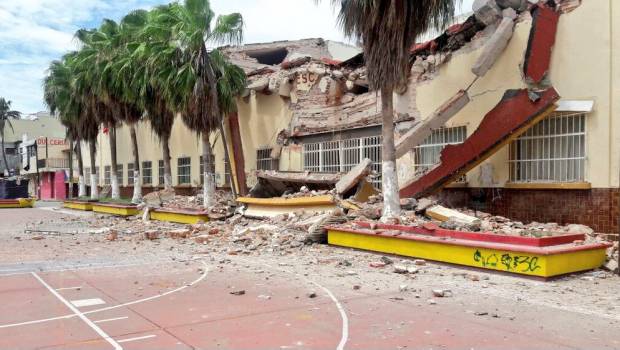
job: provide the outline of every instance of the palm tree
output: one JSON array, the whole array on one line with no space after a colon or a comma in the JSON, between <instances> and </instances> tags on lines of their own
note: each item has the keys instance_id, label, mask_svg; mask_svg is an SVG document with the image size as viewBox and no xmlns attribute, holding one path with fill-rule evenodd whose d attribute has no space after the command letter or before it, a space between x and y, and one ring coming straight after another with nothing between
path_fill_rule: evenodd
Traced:
<instances>
[{"instance_id":1,"label":"palm tree","mask_svg":"<svg viewBox=\"0 0 620 350\"><path fill-rule=\"evenodd\" d=\"M118 102L120 110L117 117L129 126L133 155L134 173L128 175L134 177L132 203L140 203L142 196L140 169L140 161L136 129L136 124L141 120L144 113L139 94L139 87L135 86L135 75L139 70L140 60L134 59L133 52L140 42L136 41L147 20L147 11L137 10L128 14L122 19L117 31L118 40L112 49L111 56L104 69L105 87L110 95Z\"/></svg>"},{"instance_id":2,"label":"palm tree","mask_svg":"<svg viewBox=\"0 0 620 350\"><path fill-rule=\"evenodd\" d=\"M118 24L111 20L104 20L98 29L90 30L79 29L75 35L82 45L76 61L76 85L82 94L88 97L87 101L95 117L109 134L111 169L110 175L111 189L111 198L120 199L120 188L117 173L117 154L116 129L119 123L119 116L122 109L122 104L109 85L112 80L111 71L107 69L114 51L119 44Z\"/></svg>"},{"instance_id":3,"label":"palm tree","mask_svg":"<svg viewBox=\"0 0 620 350\"><path fill-rule=\"evenodd\" d=\"M7 125L13 130L11 119L17 119L20 117L21 113L17 111L11 110L11 101L7 101L2 97L0 97L0 138L1 136L0 144L0 148L2 151L2 157L5 165L5 169L8 170L9 166L6 156L5 147L5 128Z\"/></svg>"},{"instance_id":4,"label":"palm tree","mask_svg":"<svg viewBox=\"0 0 620 350\"><path fill-rule=\"evenodd\" d=\"M156 61L168 63L156 75L160 86L164 87L163 96L174 110L180 112L186 125L191 129L201 134L203 147L204 177L203 187L205 207L210 207L215 204L215 177L213 173L212 152L209 135L220 128L222 120L215 71L206 43L219 44L227 43L236 44L242 42L243 32L243 19L239 13L218 16L216 20L208 0L186 0L183 4L177 3L157 8L151 21L147 26L148 37L156 39L161 49L155 52L157 56Z\"/></svg>"},{"instance_id":5,"label":"palm tree","mask_svg":"<svg viewBox=\"0 0 620 350\"><path fill-rule=\"evenodd\" d=\"M394 127L392 98L394 91L401 92L406 91L408 80L410 49L418 36L432 27L441 28L448 24L454 13L456 0L420 0L416 1L396 0L330 0L334 6L340 6L338 21L346 36L357 40L362 43L370 88L381 93L382 121L382 183L384 202L382 217L384 221L398 217L400 213L398 181L395 164Z\"/></svg>"}]
</instances>

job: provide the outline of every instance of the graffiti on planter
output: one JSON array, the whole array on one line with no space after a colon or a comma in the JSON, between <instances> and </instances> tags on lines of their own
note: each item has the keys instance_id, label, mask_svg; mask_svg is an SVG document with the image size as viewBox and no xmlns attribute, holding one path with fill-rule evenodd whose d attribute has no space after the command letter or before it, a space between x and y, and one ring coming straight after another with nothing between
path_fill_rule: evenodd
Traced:
<instances>
[{"instance_id":1,"label":"graffiti on planter","mask_svg":"<svg viewBox=\"0 0 620 350\"><path fill-rule=\"evenodd\" d=\"M497 253L493 253L486 255L483 254L477 249L473 255L473 260L478 263L483 267L496 268L502 269L508 271L534 272L542 267L538 263L538 257L513 255L509 253L505 253L498 257Z\"/></svg>"}]
</instances>

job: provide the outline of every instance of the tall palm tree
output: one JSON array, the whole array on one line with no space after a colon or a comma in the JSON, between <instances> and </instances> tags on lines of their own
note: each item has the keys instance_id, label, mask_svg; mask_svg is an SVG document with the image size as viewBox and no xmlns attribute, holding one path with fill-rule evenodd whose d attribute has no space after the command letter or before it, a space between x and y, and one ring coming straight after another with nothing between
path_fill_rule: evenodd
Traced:
<instances>
[{"instance_id":1,"label":"tall palm tree","mask_svg":"<svg viewBox=\"0 0 620 350\"><path fill-rule=\"evenodd\" d=\"M346 36L357 40L362 44L370 88L381 93L382 121L382 185L384 200L382 220L387 220L398 217L400 213L398 182L395 163L394 128L392 96L394 91L401 92L406 90L408 80L410 49L418 36L432 27L441 28L448 24L454 13L456 3L461 0L419 0L415 1L399 0L330 0L334 6L340 6L338 21Z\"/></svg>"},{"instance_id":2,"label":"tall palm tree","mask_svg":"<svg viewBox=\"0 0 620 350\"><path fill-rule=\"evenodd\" d=\"M111 71L107 68L114 51L119 44L118 23L105 19L98 29L88 30L81 29L77 31L75 36L80 42L82 46L77 54L76 67L77 71L76 78L77 86L83 94L87 95L90 107L100 124L108 131L109 137L111 168L110 174L111 194L112 199L120 199L120 187L117 174L117 151L116 132L122 108L122 104L109 85L111 81Z\"/></svg>"},{"instance_id":3,"label":"tall palm tree","mask_svg":"<svg viewBox=\"0 0 620 350\"><path fill-rule=\"evenodd\" d=\"M73 144L75 140L79 145L79 138L77 134L75 122L76 122L75 116L69 108L71 96L70 85L70 73L69 69L65 63L60 61L52 61L43 82L44 96L44 100L52 114L58 114L61 122L66 129L66 136L69 141L69 198L73 197L72 181L73 175ZM79 186L81 190L83 179L81 169L77 169L80 173Z\"/></svg>"},{"instance_id":4,"label":"tall palm tree","mask_svg":"<svg viewBox=\"0 0 620 350\"><path fill-rule=\"evenodd\" d=\"M9 165L6 157L5 146L5 128L7 125L13 130L11 119L18 119L22 113L11 109L11 101L6 100L2 97L0 97L0 148L2 152L2 157L5 165L5 169L9 170Z\"/></svg>"},{"instance_id":5,"label":"tall palm tree","mask_svg":"<svg viewBox=\"0 0 620 350\"><path fill-rule=\"evenodd\" d=\"M118 27L116 45L112 49L111 56L104 69L105 87L110 95L118 102L120 111L117 117L128 125L130 132L134 167L134 174L127 174L134 177L132 203L140 203L142 196L139 149L137 138L136 125L142 118L144 111L138 92L140 88L135 86L135 75L140 69L141 62L133 57L133 51L142 43L138 41L140 32L146 23L148 13L144 10L136 10L125 16Z\"/></svg>"},{"instance_id":6,"label":"tall palm tree","mask_svg":"<svg viewBox=\"0 0 620 350\"><path fill-rule=\"evenodd\" d=\"M183 4L175 3L159 8L149 24L146 31L151 38L156 38L163 49L157 51L157 61L169 63L165 70L156 75L164 89L164 97L175 110L181 113L184 123L191 129L201 134L203 147L204 177L203 187L205 207L210 207L215 204L215 177L213 171L211 145L209 141L210 133L219 129L222 121L222 116L218 96L216 71L205 43L218 44L239 44L243 37L243 20L241 15L237 13L215 17L208 0L186 0Z\"/></svg>"}]
</instances>

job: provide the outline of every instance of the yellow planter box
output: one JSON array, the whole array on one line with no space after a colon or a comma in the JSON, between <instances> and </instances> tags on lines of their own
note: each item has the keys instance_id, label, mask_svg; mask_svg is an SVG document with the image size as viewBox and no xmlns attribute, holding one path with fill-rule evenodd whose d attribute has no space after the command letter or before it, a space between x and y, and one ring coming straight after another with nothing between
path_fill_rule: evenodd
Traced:
<instances>
[{"instance_id":1,"label":"yellow planter box","mask_svg":"<svg viewBox=\"0 0 620 350\"><path fill-rule=\"evenodd\" d=\"M35 198L20 198L16 199L6 199L0 200L0 208L21 208L34 207L36 200Z\"/></svg>"},{"instance_id":2,"label":"yellow planter box","mask_svg":"<svg viewBox=\"0 0 620 350\"><path fill-rule=\"evenodd\" d=\"M494 242L492 237L487 238L483 235L494 235L490 233L477 234L475 239L452 238L446 237L447 230L441 230L441 236L430 233L415 234L387 229L374 230L363 228L352 228L340 226L328 227L328 243L333 245L412 257L493 270L542 277L549 277L598 268L605 262L606 250L611 244L603 243L581 244L566 243L543 246L537 246L536 238L531 238L533 244L503 243ZM524 241L530 237L518 237L518 241ZM575 235L569 235L571 239Z\"/></svg>"},{"instance_id":3,"label":"yellow planter box","mask_svg":"<svg viewBox=\"0 0 620 350\"><path fill-rule=\"evenodd\" d=\"M64 201L63 203L63 207L76 210L88 211L92 211L93 209L93 202L81 201Z\"/></svg>"},{"instance_id":4,"label":"yellow planter box","mask_svg":"<svg viewBox=\"0 0 620 350\"><path fill-rule=\"evenodd\" d=\"M201 210L185 209L154 209L150 214L150 218L154 220L171 222L189 224L195 224L199 222L209 222L209 217L206 211Z\"/></svg>"},{"instance_id":5,"label":"yellow planter box","mask_svg":"<svg viewBox=\"0 0 620 350\"><path fill-rule=\"evenodd\" d=\"M121 216L131 216L138 215L139 211L136 206L126 205L113 204L109 203L92 203L92 209L94 212L103 213Z\"/></svg>"},{"instance_id":6,"label":"yellow planter box","mask_svg":"<svg viewBox=\"0 0 620 350\"><path fill-rule=\"evenodd\" d=\"M335 209L336 205L334 199L331 195L323 195L321 196L308 197L288 198L275 197L273 198L261 198L241 197L237 198L237 202L242 203L247 205L247 209L244 215L251 217L268 218L283 214L286 214L302 210L310 212L316 212L329 211Z\"/></svg>"}]
</instances>

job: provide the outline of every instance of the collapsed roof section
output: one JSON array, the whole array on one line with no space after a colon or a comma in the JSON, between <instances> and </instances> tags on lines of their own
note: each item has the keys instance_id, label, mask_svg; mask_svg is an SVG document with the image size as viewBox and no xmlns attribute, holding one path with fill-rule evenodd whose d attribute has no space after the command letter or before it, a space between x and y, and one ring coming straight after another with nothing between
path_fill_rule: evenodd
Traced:
<instances>
[{"instance_id":1,"label":"collapsed roof section","mask_svg":"<svg viewBox=\"0 0 620 350\"><path fill-rule=\"evenodd\" d=\"M377 93L369 90L363 55L360 49L343 44L319 39L294 40L222 48L232 62L243 68L248 76L248 84L243 98L255 93L268 94L277 94L290 101L292 120L285 135L292 137L381 125L380 98ZM414 45L411 49L411 67L408 90L400 95L395 95L394 105L396 116L397 130L406 131L414 121L422 119L416 105L416 84L433 79L438 73L439 67L449 61L452 55L462 50L475 49L486 44L490 40L498 41L498 53L507 42L514 26L512 20L519 21L530 14L530 10L538 1L526 0L475 0L474 13L459 23L455 23L434 39ZM581 0L539 0L561 12L568 12L579 6ZM497 29L497 22L508 17L503 37ZM482 76L492 63L481 62L477 70Z\"/></svg>"}]
</instances>

